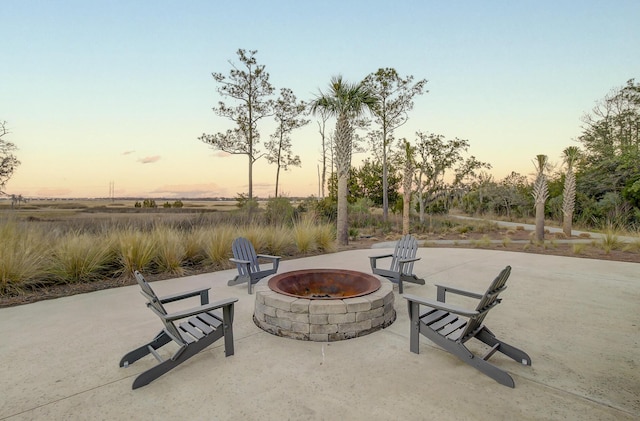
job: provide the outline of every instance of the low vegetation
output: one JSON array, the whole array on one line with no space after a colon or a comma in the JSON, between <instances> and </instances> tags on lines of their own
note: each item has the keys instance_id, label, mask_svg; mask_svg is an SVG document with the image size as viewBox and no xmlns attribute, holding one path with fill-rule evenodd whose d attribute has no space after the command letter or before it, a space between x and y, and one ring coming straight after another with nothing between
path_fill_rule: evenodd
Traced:
<instances>
[{"instance_id":1,"label":"low vegetation","mask_svg":"<svg viewBox=\"0 0 640 421\"><path fill-rule=\"evenodd\" d=\"M105 282L125 284L131 282L133 270L141 270L150 276L171 277L232 268L230 261L232 240L240 235L248 238L261 253L289 258L337 251L334 202L310 200L296 202L280 198L261 203L259 210L250 217L241 209L225 204L218 205L185 203L183 208L140 208L89 203L59 205L54 203L46 205L30 203L28 209L0 212L0 297L17 297L24 293L36 293L51 286L78 287ZM531 240L529 233L521 225L511 229L500 227L496 222L461 219L445 215L429 215L422 223L417 218L412 221L411 232L422 241L424 247L442 246L436 240L449 240L446 247L472 247L584 257L615 258L624 253L623 260L640 261L631 256L640 255L640 236L634 241L620 239L634 234L609 228L598 240L579 235L568 242L563 234L547 234L547 240L539 244ZM385 222L378 208L358 202L353 204L350 236L356 247L368 247L371 243L398 239L402 230L401 215L394 214Z\"/></svg>"}]
</instances>

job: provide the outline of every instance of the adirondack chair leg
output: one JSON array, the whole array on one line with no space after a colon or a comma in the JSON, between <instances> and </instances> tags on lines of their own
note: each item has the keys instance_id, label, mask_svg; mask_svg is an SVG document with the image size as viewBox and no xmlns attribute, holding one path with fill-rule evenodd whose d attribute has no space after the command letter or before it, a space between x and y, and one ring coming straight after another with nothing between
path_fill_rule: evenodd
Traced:
<instances>
[{"instance_id":1,"label":"adirondack chair leg","mask_svg":"<svg viewBox=\"0 0 640 421\"><path fill-rule=\"evenodd\" d=\"M485 327L476 336L477 339L492 347L498 344L497 351L500 352L516 361L525 365L531 365L532 363L531 359L527 353L511 345L499 340Z\"/></svg>"},{"instance_id":2,"label":"adirondack chair leg","mask_svg":"<svg viewBox=\"0 0 640 421\"><path fill-rule=\"evenodd\" d=\"M397 283L398 283L399 293L399 294L403 294L403 284L402 277L399 277Z\"/></svg>"},{"instance_id":3,"label":"adirondack chair leg","mask_svg":"<svg viewBox=\"0 0 640 421\"><path fill-rule=\"evenodd\" d=\"M499 383L508 387L515 388L515 383L512 377L507 373L488 362L480 358L476 357L475 358L465 361L480 371L493 379Z\"/></svg>"},{"instance_id":4,"label":"adirondack chair leg","mask_svg":"<svg viewBox=\"0 0 640 421\"><path fill-rule=\"evenodd\" d=\"M406 275L404 278L405 281L421 285L425 285L425 280L421 278L419 278L415 275Z\"/></svg>"},{"instance_id":5,"label":"adirondack chair leg","mask_svg":"<svg viewBox=\"0 0 640 421\"><path fill-rule=\"evenodd\" d=\"M233 306L228 306L223 308L223 326L224 334L225 352L225 356L230 356L234 354L233 326L233 322L234 310Z\"/></svg>"},{"instance_id":6,"label":"adirondack chair leg","mask_svg":"<svg viewBox=\"0 0 640 421\"><path fill-rule=\"evenodd\" d=\"M419 308L419 304L415 302L408 302L409 312L409 316L411 321L410 332L410 351L414 353L419 354L419 343L420 331Z\"/></svg>"},{"instance_id":7,"label":"adirondack chair leg","mask_svg":"<svg viewBox=\"0 0 640 421\"><path fill-rule=\"evenodd\" d=\"M132 390L146 385L163 375L187 360L211 344L220 337L216 335L210 335L210 336L197 342L191 344L176 358L168 359L144 372L139 375L138 376L133 383Z\"/></svg>"},{"instance_id":8,"label":"adirondack chair leg","mask_svg":"<svg viewBox=\"0 0 640 421\"><path fill-rule=\"evenodd\" d=\"M481 358L477 357L462 344L458 342L452 341L426 328L426 336L432 341L442 348L450 352L464 362L470 365L493 379L499 383L509 387L515 388L515 383L510 375L507 373Z\"/></svg>"},{"instance_id":9,"label":"adirondack chair leg","mask_svg":"<svg viewBox=\"0 0 640 421\"><path fill-rule=\"evenodd\" d=\"M236 275L233 279L228 281L228 286L233 286L241 284L245 282L250 282L250 279L248 275Z\"/></svg>"},{"instance_id":10,"label":"adirondack chair leg","mask_svg":"<svg viewBox=\"0 0 640 421\"><path fill-rule=\"evenodd\" d=\"M122 358L119 365L120 367L124 367L129 365L142 358L150 353L149 346L156 350L160 348L173 340L163 331L162 331L150 342L128 353L124 356Z\"/></svg>"}]
</instances>

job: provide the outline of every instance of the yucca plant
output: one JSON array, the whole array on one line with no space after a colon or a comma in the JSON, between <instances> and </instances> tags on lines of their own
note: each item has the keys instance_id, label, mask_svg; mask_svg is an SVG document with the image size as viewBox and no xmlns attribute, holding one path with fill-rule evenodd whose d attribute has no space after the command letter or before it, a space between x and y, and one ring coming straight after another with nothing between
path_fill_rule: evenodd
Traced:
<instances>
[{"instance_id":1,"label":"yucca plant","mask_svg":"<svg viewBox=\"0 0 640 421\"><path fill-rule=\"evenodd\" d=\"M48 241L44 233L40 230L30 227L19 226L15 221L5 221L0 224L0 294L13 294L22 292L26 287L43 279L48 261L49 256L47 250Z\"/></svg>"},{"instance_id":2,"label":"yucca plant","mask_svg":"<svg viewBox=\"0 0 640 421\"><path fill-rule=\"evenodd\" d=\"M55 244L51 264L51 272L57 280L66 283L70 283L84 281L92 281L98 279L103 271L106 269L113 258L113 251L110 240L93 235L77 232L70 232L58 238Z\"/></svg>"}]
</instances>

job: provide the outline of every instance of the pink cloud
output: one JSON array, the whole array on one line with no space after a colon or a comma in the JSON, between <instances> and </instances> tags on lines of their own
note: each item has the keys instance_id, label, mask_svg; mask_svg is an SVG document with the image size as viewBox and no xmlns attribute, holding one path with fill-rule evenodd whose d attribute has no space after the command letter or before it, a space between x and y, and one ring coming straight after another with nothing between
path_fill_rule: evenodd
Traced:
<instances>
[{"instance_id":1,"label":"pink cloud","mask_svg":"<svg viewBox=\"0 0 640 421\"><path fill-rule=\"evenodd\" d=\"M232 155L228 153L223 151L219 151L215 153L214 152L213 156L216 157L224 158L229 157Z\"/></svg>"},{"instance_id":2,"label":"pink cloud","mask_svg":"<svg viewBox=\"0 0 640 421\"><path fill-rule=\"evenodd\" d=\"M124 155L129 155L133 153L134 152L136 151L132 150L128 150L130 151L126 151L121 154Z\"/></svg>"},{"instance_id":3,"label":"pink cloud","mask_svg":"<svg viewBox=\"0 0 640 421\"><path fill-rule=\"evenodd\" d=\"M150 163L154 163L158 161L161 157L158 155L154 155L156 156L150 156L138 159L138 162L140 162L144 164Z\"/></svg>"}]
</instances>

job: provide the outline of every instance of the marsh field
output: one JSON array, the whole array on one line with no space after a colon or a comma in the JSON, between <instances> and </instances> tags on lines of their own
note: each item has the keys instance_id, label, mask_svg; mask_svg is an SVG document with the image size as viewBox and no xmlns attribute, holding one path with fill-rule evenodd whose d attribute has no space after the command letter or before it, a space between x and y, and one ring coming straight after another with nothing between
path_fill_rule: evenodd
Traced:
<instances>
[{"instance_id":1,"label":"marsh field","mask_svg":"<svg viewBox=\"0 0 640 421\"><path fill-rule=\"evenodd\" d=\"M316 210L312 201L281 199L262 201L250 217L231 200L195 200L143 202L132 199L34 200L13 205L9 200L0 200L0 307L23 304L40 300L131 284L133 270L140 270L151 280L163 279L233 268L229 261L232 240L240 235L249 238L259 253L278 255L286 259L357 248L370 248L375 242L398 240L401 234L401 215L391 215L389 222L383 222L377 209L361 206L350 209L350 241L348 246L338 247L335 241L335 225L330 216ZM412 232L427 247L461 247L625 261L640 263L640 239L637 235L609 230L593 240L587 236L567 238L560 234L547 233L544 243L535 243L524 225L506 229L493 222L460 220L449 216L429 216L425 222L412 222ZM622 234L632 236L632 241L620 241Z\"/></svg>"}]
</instances>

